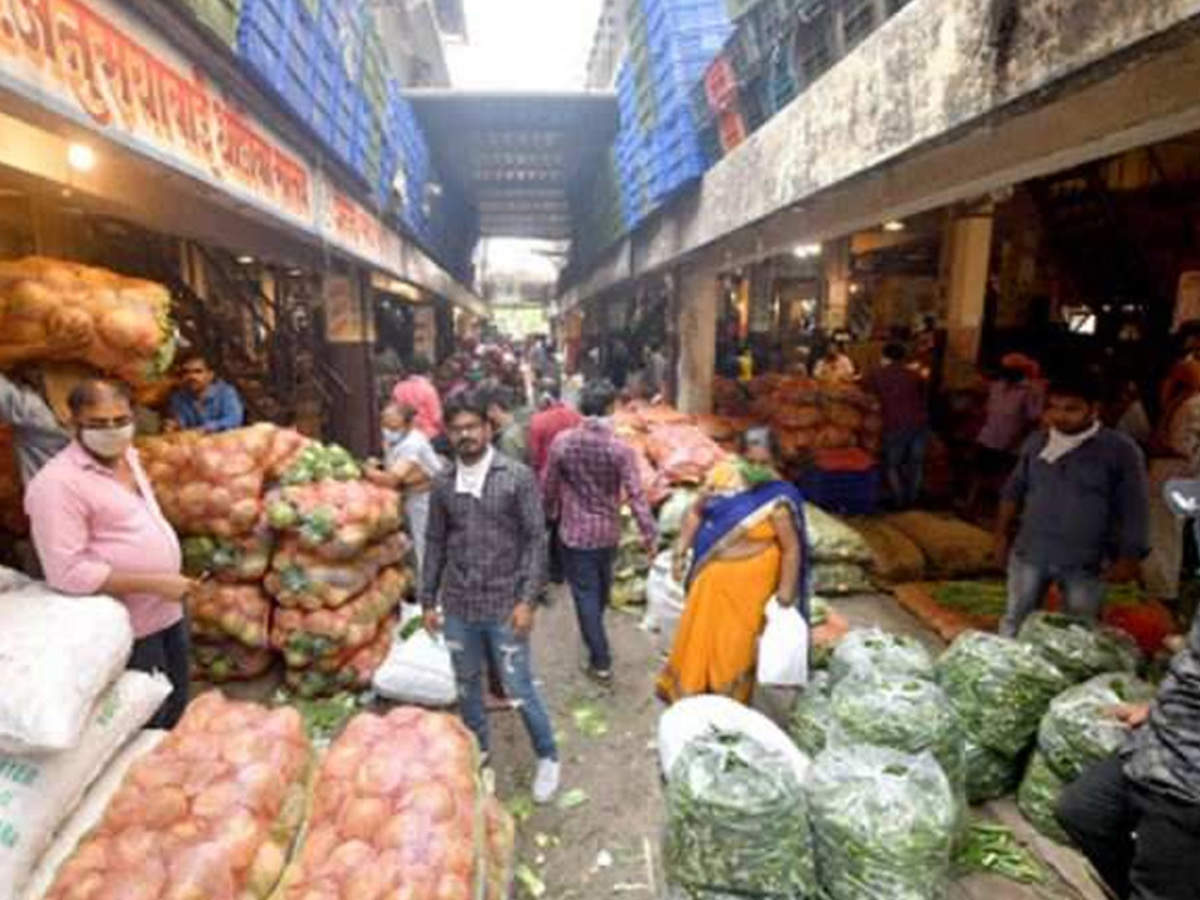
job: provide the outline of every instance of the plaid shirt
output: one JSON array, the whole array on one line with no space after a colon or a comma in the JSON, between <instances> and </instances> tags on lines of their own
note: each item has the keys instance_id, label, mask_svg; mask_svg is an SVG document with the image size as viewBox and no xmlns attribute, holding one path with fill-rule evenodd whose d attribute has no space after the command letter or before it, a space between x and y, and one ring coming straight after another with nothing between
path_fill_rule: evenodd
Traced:
<instances>
[{"instance_id":1,"label":"plaid shirt","mask_svg":"<svg viewBox=\"0 0 1200 900\"><path fill-rule=\"evenodd\" d=\"M440 601L446 613L473 623L506 619L518 601L533 602L544 584L546 567L546 532L537 483L530 468L496 452L485 480L482 499L455 492L455 466L440 473L431 489L421 600L423 607L430 608Z\"/></svg>"},{"instance_id":2,"label":"plaid shirt","mask_svg":"<svg viewBox=\"0 0 1200 900\"><path fill-rule=\"evenodd\" d=\"M1193 622L1187 648L1176 655L1155 699L1148 721L1133 732L1122 751L1125 774L1139 785L1190 804L1200 804L1200 615Z\"/></svg>"},{"instance_id":3,"label":"plaid shirt","mask_svg":"<svg viewBox=\"0 0 1200 900\"><path fill-rule=\"evenodd\" d=\"M566 546L579 549L617 547L620 537L619 510L623 494L629 501L644 539L648 544L655 539L655 525L638 474L634 450L617 438L610 426L601 419L589 418L579 425L558 435L551 445L544 482L547 517L559 520L559 535Z\"/></svg>"}]
</instances>

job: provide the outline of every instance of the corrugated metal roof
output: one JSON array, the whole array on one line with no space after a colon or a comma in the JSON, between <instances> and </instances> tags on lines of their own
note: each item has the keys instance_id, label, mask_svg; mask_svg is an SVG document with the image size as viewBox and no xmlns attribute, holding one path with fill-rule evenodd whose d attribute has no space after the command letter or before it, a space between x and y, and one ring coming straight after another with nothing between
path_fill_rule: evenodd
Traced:
<instances>
[{"instance_id":1,"label":"corrugated metal roof","mask_svg":"<svg viewBox=\"0 0 1200 900\"><path fill-rule=\"evenodd\" d=\"M568 196L581 175L590 175L603 157L617 130L616 96L610 93L501 93L442 90L415 90L407 92L427 137L434 163L441 176L462 191L479 210L482 237L514 237L568 240L571 236Z\"/></svg>"}]
</instances>

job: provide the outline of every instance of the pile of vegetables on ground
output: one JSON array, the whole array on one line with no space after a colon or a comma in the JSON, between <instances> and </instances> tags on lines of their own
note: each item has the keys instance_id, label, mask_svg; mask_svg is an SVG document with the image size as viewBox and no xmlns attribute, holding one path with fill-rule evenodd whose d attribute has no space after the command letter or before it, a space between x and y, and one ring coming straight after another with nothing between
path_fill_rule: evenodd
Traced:
<instances>
[{"instance_id":1,"label":"pile of vegetables on ground","mask_svg":"<svg viewBox=\"0 0 1200 900\"><path fill-rule=\"evenodd\" d=\"M22 364L53 362L83 363L136 385L167 370L173 358L173 327L169 319L170 295L163 285L72 262L40 257L0 261L0 371Z\"/></svg>"},{"instance_id":2,"label":"pile of vegetables on ground","mask_svg":"<svg viewBox=\"0 0 1200 900\"><path fill-rule=\"evenodd\" d=\"M718 378L714 384L714 408L727 420L729 429L735 432L754 422L769 424L778 432L786 464L801 463L810 450L860 447L873 454L879 453L881 424L879 399L854 385L821 384L804 376L766 374L752 379L745 385L729 379Z\"/></svg>"},{"instance_id":3,"label":"pile of vegetables on ground","mask_svg":"<svg viewBox=\"0 0 1200 900\"><path fill-rule=\"evenodd\" d=\"M284 656L287 684L303 697L327 696L343 689L364 689L389 650L395 612L412 579L406 565L410 543L402 531L400 494L364 481L361 468L343 447L315 443L292 430L265 423L213 435L183 432L139 440L138 447L165 516L182 537L185 572L206 577L190 600L195 675L214 683L258 677L270 668L274 655Z\"/></svg>"},{"instance_id":4,"label":"pile of vegetables on ground","mask_svg":"<svg viewBox=\"0 0 1200 900\"><path fill-rule=\"evenodd\" d=\"M1113 714L1114 706L1150 700L1154 688L1133 674L1142 659L1128 636L1055 613L1038 613L1027 621L1016 640L978 631L966 631L935 659L918 640L873 628L850 630L797 695L787 723L789 738L812 765L799 781L803 799L768 829L750 815L743 830L737 813L755 801L783 792L785 782L764 761L764 749L747 749L752 732L694 735L678 758L692 762L667 775L668 829L665 850L670 877L688 898L748 894L769 897L819 896L836 900L924 899L941 897L947 878L982 870L1025 882L1043 882L1048 874L1004 827L971 818L966 807L1016 792L1017 807L1039 832L1067 843L1053 812L1065 786L1120 747L1129 731ZM789 846L810 834L818 888L805 895L786 879L795 874L767 851L744 855L738 848L748 830L770 833L769 848ZM787 857L794 863L808 860L804 852L795 848Z\"/></svg>"}]
</instances>

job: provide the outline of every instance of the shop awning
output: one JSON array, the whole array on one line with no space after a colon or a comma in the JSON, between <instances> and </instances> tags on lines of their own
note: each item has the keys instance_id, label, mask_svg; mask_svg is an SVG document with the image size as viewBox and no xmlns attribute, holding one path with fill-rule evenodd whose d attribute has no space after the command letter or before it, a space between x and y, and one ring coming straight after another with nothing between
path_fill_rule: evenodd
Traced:
<instances>
[{"instance_id":1,"label":"shop awning","mask_svg":"<svg viewBox=\"0 0 1200 900\"><path fill-rule=\"evenodd\" d=\"M441 176L458 189L479 209L481 236L567 240L571 235L568 197L577 179L593 172L617 131L617 108L615 94L598 92L555 94L469 92L434 89L407 92L430 144L431 155Z\"/></svg>"}]
</instances>

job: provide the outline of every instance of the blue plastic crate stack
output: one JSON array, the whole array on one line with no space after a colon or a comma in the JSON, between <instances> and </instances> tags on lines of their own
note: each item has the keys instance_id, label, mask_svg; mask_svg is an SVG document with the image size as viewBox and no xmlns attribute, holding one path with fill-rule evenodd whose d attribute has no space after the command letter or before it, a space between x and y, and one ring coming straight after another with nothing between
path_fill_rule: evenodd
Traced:
<instances>
[{"instance_id":1,"label":"blue plastic crate stack","mask_svg":"<svg viewBox=\"0 0 1200 900\"><path fill-rule=\"evenodd\" d=\"M613 145L597 167L597 172L593 181L576 195L572 196L573 251L579 259L593 259L618 240L625 231L625 217L618 177L617 149Z\"/></svg>"},{"instance_id":2,"label":"blue plastic crate stack","mask_svg":"<svg viewBox=\"0 0 1200 900\"><path fill-rule=\"evenodd\" d=\"M710 164L701 146L698 129L690 109L689 92L733 30L725 0L634 0L629 7L630 50L618 72L617 85L620 126L615 151L624 226L632 229L679 190L699 178Z\"/></svg>"},{"instance_id":3,"label":"blue plastic crate stack","mask_svg":"<svg viewBox=\"0 0 1200 900\"><path fill-rule=\"evenodd\" d=\"M318 136L333 155L367 182L377 207L395 211L413 236L453 268L466 271L476 231L475 212L465 202L451 198L430 208L430 185L439 181L420 125L397 80L393 78L383 43L365 0L240 0L241 10L236 25L236 51L245 66ZM234 3L238 0L202 0L209 3Z\"/></svg>"}]
</instances>

